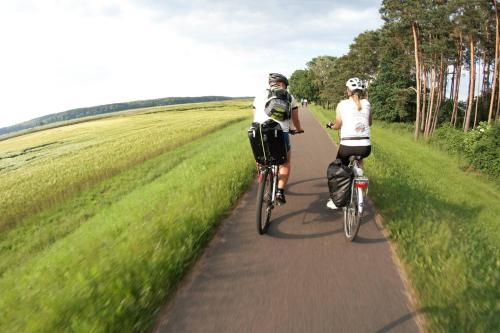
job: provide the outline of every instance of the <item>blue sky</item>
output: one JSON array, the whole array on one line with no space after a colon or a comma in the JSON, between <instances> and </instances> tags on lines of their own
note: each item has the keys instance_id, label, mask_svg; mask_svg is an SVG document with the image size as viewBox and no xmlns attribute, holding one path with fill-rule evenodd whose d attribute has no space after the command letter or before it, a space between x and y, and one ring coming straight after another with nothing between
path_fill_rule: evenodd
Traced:
<instances>
[{"instance_id":1,"label":"blue sky","mask_svg":"<svg viewBox=\"0 0 500 333\"><path fill-rule=\"evenodd\" d=\"M109 103L172 96L222 95L229 96L251 96L264 87L268 72L281 72L289 76L296 69L304 68L308 61L318 55L341 55L346 53L353 38L361 32L378 28L382 25L378 10L381 1L370 0L354 1L293 1L169 0L84 0L19 0L0 2L0 33L3 50L0 54L0 88L2 99L0 114L0 128L39 116L74 108Z\"/></svg>"}]
</instances>

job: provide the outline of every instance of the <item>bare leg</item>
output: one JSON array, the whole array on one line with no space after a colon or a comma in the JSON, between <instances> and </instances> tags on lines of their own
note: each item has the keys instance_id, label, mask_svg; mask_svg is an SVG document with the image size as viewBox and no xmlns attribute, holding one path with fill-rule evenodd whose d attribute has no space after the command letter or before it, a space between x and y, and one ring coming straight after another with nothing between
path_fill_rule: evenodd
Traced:
<instances>
[{"instance_id":1,"label":"bare leg","mask_svg":"<svg viewBox=\"0 0 500 333\"><path fill-rule=\"evenodd\" d=\"M280 165L279 171L279 175L278 188L280 189L284 189L288 181L288 180L290 173L291 168L290 164L291 160L291 151L289 151L287 157L287 163L282 165Z\"/></svg>"}]
</instances>

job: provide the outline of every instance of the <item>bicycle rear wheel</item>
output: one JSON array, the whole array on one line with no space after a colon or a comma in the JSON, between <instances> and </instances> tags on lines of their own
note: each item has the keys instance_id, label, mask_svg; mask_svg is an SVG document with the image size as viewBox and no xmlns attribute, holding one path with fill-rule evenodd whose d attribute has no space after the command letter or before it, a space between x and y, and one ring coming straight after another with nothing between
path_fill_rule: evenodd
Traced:
<instances>
[{"instance_id":1,"label":"bicycle rear wheel","mask_svg":"<svg viewBox=\"0 0 500 333\"><path fill-rule=\"evenodd\" d=\"M271 214L272 210L272 181L273 179L271 170L266 169L260 174L259 179L259 183L257 199L257 212L256 216L257 230L260 235L266 233L269 227Z\"/></svg>"},{"instance_id":2,"label":"bicycle rear wheel","mask_svg":"<svg viewBox=\"0 0 500 333\"><path fill-rule=\"evenodd\" d=\"M345 236L347 241L353 241L355 238L358 232L360 224L360 214L358 208L359 193L358 189L353 186L352 191L352 195L351 200L347 207L344 208L344 230Z\"/></svg>"}]
</instances>

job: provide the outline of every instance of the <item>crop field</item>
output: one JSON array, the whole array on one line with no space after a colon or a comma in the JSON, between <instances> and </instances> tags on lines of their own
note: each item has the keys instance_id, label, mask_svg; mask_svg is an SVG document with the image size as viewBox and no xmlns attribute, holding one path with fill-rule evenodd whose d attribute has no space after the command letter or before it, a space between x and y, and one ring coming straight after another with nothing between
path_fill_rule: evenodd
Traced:
<instances>
[{"instance_id":1,"label":"crop field","mask_svg":"<svg viewBox=\"0 0 500 333\"><path fill-rule=\"evenodd\" d=\"M250 123L250 101L231 101L146 109L133 113L35 132L0 142L0 189L2 217L0 226L0 332L107 331L140 331L148 329L160 305L212 235L213 229L252 181L255 168L245 131Z\"/></svg>"},{"instance_id":2,"label":"crop field","mask_svg":"<svg viewBox=\"0 0 500 333\"><path fill-rule=\"evenodd\" d=\"M389 124L375 123L372 129L372 154L365 160L366 172L370 179L370 196L384 217L384 223L397 247L398 254L405 264L419 299L419 312L425 314L430 332L498 332L500 327L500 190L497 184L483 176L463 171L457 159L427 144L414 141L411 133ZM333 112L314 106L313 112L322 123L335 118ZM337 132L330 135L338 142Z\"/></svg>"},{"instance_id":3,"label":"crop field","mask_svg":"<svg viewBox=\"0 0 500 333\"><path fill-rule=\"evenodd\" d=\"M27 216L63 200L72 194L89 187L132 166L221 128L231 122L239 121L249 114L242 111L251 104L247 101L243 102L200 104L193 106L164 107L147 109L132 114L81 123L28 134L0 142L0 212L0 231Z\"/></svg>"}]
</instances>

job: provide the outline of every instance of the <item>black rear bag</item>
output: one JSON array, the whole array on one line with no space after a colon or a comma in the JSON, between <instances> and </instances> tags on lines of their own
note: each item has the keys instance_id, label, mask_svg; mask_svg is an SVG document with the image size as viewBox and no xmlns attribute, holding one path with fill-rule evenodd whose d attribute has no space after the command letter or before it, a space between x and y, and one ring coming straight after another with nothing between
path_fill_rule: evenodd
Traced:
<instances>
[{"instance_id":1,"label":"black rear bag","mask_svg":"<svg viewBox=\"0 0 500 333\"><path fill-rule=\"evenodd\" d=\"M333 201L337 207L343 207L347 205L349 201L351 193L351 181L353 177L353 170L342 164L341 159L337 159L328 165L327 175L330 197Z\"/></svg>"},{"instance_id":2,"label":"black rear bag","mask_svg":"<svg viewBox=\"0 0 500 333\"><path fill-rule=\"evenodd\" d=\"M284 133L279 123L272 120L269 120L261 124L259 123L252 123L252 126L249 128L248 133L249 140L251 145L255 160L260 164L265 165L280 165L286 163L287 159L287 149L284 137Z\"/></svg>"}]
</instances>

